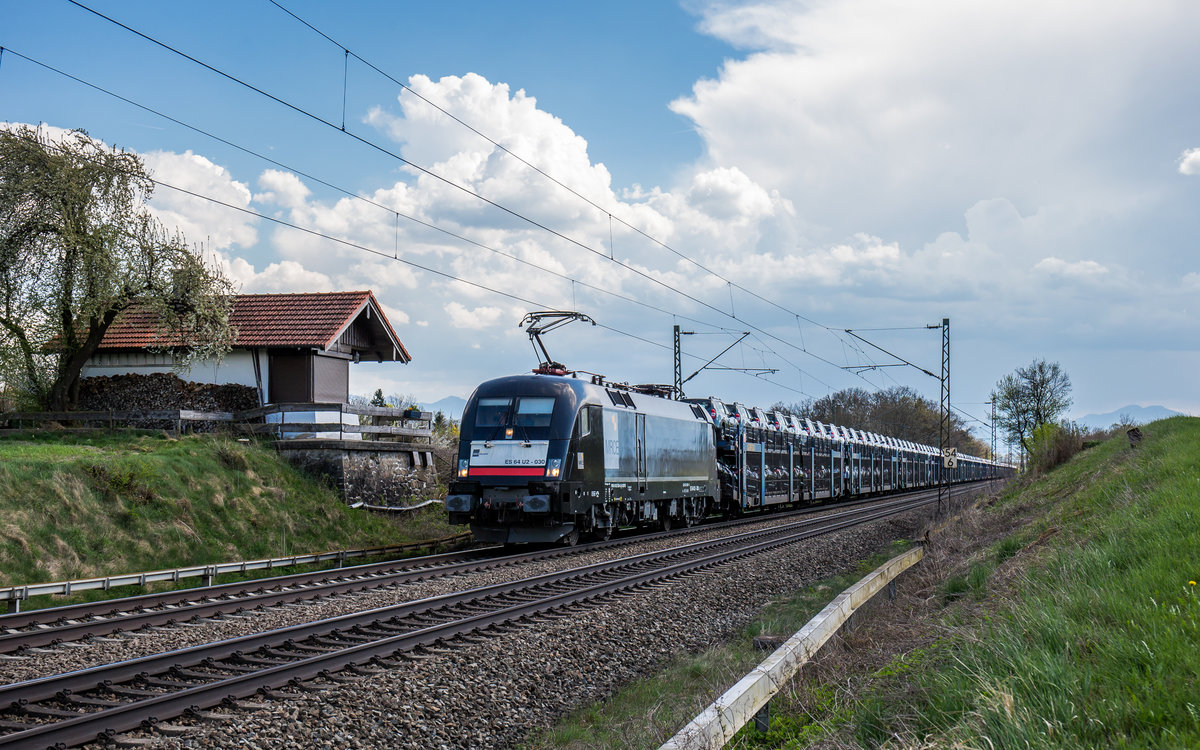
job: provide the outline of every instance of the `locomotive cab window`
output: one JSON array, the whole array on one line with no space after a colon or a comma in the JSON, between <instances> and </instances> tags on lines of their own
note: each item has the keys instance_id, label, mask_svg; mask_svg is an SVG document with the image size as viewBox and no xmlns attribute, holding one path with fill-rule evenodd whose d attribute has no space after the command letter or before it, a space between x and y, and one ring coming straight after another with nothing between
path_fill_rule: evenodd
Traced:
<instances>
[{"instance_id":1,"label":"locomotive cab window","mask_svg":"<svg viewBox=\"0 0 1200 750\"><path fill-rule=\"evenodd\" d=\"M594 427L599 424L599 408L594 406L586 406L580 410L578 420L578 437L585 437L591 434Z\"/></svg>"},{"instance_id":2,"label":"locomotive cab window","mask_svg":"<svg viewBox=\"0 0 1200 750\"><path fill-rule=\"evenodd\" d=\"M514 423L519 426L532 427L546 427L550 425L553 412L554 398L534 398L524 397L518 399L517 408Z\"/></svg>"},{"instance_id":3,"label":"locomotive cab window","mask_svg":"<svg viewBox=\"0 0 1200 750\"><path fill-rule=\"evenodd\" d=\"M512 401L510 398L480 398L476 410L475 425L479 427L502 426L507 424Z\"/></svg>"}]
</instances>

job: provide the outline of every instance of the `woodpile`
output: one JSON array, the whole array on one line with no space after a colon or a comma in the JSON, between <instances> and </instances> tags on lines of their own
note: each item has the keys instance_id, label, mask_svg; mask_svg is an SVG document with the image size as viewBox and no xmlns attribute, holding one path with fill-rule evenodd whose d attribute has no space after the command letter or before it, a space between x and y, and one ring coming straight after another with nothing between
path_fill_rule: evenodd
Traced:
<instances>
[{"instance_id":1,"label":"woodpile","mask_svg":"<svg viewBox=\"0 0 1200 750\"><path fill-rule=\"evenodd\" d=\"M80 383L78 411L174 410L179 409L213 412L237 412L259 407L257 391L252 387L235 384L208 384L186 381L171 373L155 373L146 375L132 374L84 378ZM174 424L157 423L147 420L145 424L137 424L133 426L155 429L174 429ZM204 422L191 425L198 431L209 431L218 424Z\"/></svg>"}]
</instances>

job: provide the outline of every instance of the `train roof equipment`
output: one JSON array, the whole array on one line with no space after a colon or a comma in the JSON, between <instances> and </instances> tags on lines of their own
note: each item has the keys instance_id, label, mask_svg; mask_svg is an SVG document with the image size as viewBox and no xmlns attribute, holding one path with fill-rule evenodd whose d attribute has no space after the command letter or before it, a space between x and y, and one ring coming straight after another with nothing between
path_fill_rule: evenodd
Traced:
<instances>
[{"instance_id":1,"label":"train roof equipment","mask_svg":"<svg viewBox=\"0 0 1200 750\"><path fill-rule=\"evenodd\" d=\"M576 320L596 325L595 321L585 314L574 311L562 311L546 310L527 313L517 325L525 328L537 356L540 349L540 356L545 358L533 372L537 374L558 375L563 376L571 372L564 365L553 360L550 356L540 336Z\"/></svg>"}]
</instances>

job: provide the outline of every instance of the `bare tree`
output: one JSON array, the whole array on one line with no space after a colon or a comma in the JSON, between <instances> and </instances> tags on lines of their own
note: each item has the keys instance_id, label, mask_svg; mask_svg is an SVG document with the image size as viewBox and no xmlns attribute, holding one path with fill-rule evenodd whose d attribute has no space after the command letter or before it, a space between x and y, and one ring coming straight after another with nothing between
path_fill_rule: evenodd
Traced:
<instances>
[{"instance_id":1,"label":"bare tree","mask_svg":"<svg viewBox=\"0 0 1200 750\"><path fill-rule=\"evenodd\" d=\"M1031 364L1001 378L992 394L997 413L997 425L1011 441L1018 442L1027 452L1031 447L1030 439L1036 429L1043 425L1057 422L1072 404L1071 394L1072 386L1070 378L1057 362L1050 363L1043 359L1035 359Z\"/></svg>"},{"instance_id":2,"label":"bare tree","mask_svg":"<svg viewBox=\"0 0 1200 750\"><path fill-rule=\"evenodd\" d=\"M228 352L234 333L227 321L233 285L179 235L166 232L145 207L154 185L137 155L103 146L76 130L55 141L26 126L0 130L0 379L43 408L64 410L76 402L81 369L98 348L111 324L124 311L135 306L163 321L158 348L173 352L178 367Z\"/></svg>"}]
</instances>

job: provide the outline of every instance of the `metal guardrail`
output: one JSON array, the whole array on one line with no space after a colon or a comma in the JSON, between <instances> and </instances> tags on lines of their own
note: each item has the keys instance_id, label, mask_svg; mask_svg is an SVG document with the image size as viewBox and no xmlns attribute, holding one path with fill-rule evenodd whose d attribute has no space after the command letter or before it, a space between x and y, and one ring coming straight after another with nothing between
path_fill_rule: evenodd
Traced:
<instances>
[{"instance_id":1,"label":"metal guardrail","mask_svg":"<svg viewBox=\"0 0 1200 750\"><path fill-rule=\"evenodd\" d=\"M203 586L211 586L216 576L228 573L238 573L336 561L340 567L349 559L391 555L432 546L468 540L470 532L440 538L383 547L366 548L265 559L205 565L103 577L5 587L0 587L0 601L7 601L7 612L19 612L22 601L35 596L50 595L67 595L89 590L108 590L115 587L135 585L140 586L158 582L177 582L185 578L203 577Z\"/></svg>"},{"instance_id":2,"label":"metal guardrail","mask_svg":"<svg viewBox=\"0 0 1200 750\"><path fill-rule=\"evenodd\" d=\"M745 725L766 709L771 699L829 639L849 620L851 616L885 586L890 589L897 576L923 558L924 547L918 547L894 558L852 586L836 598L785 643L663 745L658 750L719 750Z\"/></svg>"}]
</instances>

